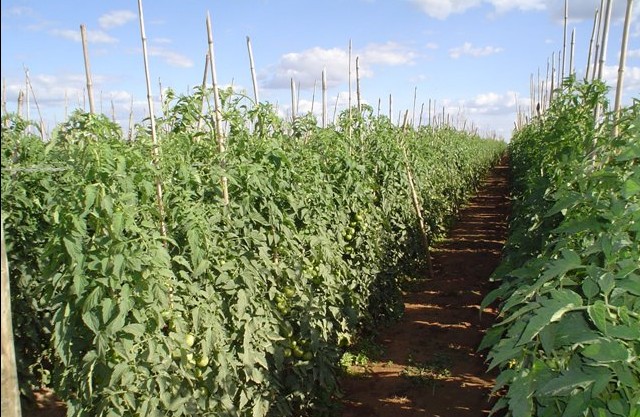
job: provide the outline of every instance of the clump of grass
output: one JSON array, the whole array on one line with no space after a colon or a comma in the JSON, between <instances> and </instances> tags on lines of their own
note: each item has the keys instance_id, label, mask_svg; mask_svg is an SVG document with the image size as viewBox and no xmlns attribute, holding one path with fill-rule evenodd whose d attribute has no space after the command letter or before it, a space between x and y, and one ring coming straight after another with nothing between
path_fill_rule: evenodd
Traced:
<instances>
[{"instance_id":1,"label":"clump of grass","mask_svg":"<svg viewBox=\"0 0 640 417\"><path fill-rule=\"evenodd\" d=\"M451 364L451 360L446 355L436 354L432 360L427 362L421 362L414 360L411 355L407 358L408 365L402 370L401 375L414 383L422 385L428 385L432 387L432 394L435 395L435 391L438 381L444 380L451 376L451 372L449 368Z\"/></svg>"}]
</instances>

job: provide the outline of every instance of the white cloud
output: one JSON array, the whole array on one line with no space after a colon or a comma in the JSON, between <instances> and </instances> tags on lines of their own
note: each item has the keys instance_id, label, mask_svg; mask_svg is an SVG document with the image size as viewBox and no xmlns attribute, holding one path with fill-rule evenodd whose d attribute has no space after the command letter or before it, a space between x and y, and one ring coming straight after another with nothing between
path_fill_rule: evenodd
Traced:
<instances>
[{"instance_id":1,"label":"white cloud","mask_svg":"<svg viewBox=\"0 0 640 417\"><path fill-rule=\"evenodd\" d=\"M562 21L564 17L564 1L560 0L408 0L429 17L443 20L454 14L461 14L472 8L487 5L493 8L493 14L501 14L516 10L525 12L536 11L547 11L551 19L558 21ZM569 0L569 19L573 21L592 20L594 15L595 9L600 7L600 0ZM613 21L620 21L624 16L626 1L613 2L612 17ZM640 15L640 8L636 7L633 12L635 19ZM635 25L634 33L637 37L639 28Z\"/></svg>"},{"instance_id":2,"label":"white cloud","mask_svg":"<svg viewBox=\"0 0 640 417\"><path fill-rule=\"evenodd\" d=\"M495 8L496 13L504 13L510 11L514 9L522 11L536 11L545 10L547 7L544 1L538 0L491 0L487 1Z\"/></svg>"},{"instance_id":3,"label":"white cloud","mask_svg":"<svg viewBox=\"0 0 640 417\"><path fill-rule=\"evenodd\" d=\"M115 43L119 41L110 35L103 31L98 31L87 29L87 38L88 42L95 43ZM64 29L54 29L50 31L50 34L59 37L74 41L75 42L81 42L81 36L80 29L76 30Z\"/></svg>"},{"instance_id":4,"label":"white cloud","mask_svg":"<svg viewBox=\"0 0 640 417\"><path fill-rule=\"evenodd\" d=\"M191 68L194 64L192 60L177 52L168 49L163 47L151 46L148 50L149 56L161 58L164 62L173 67L186 68Z\"/></svg>"},{"instance_id":5,"label":"white cloud","mask_svg":"<svg viewBox=\"0 0 640 417\"><path fill-rule=\"evenodd\" d=\"M4 12L5 13L9 16L33 16L33 9L32 9L28 7L16 6L15 6L7 8Z\"/></svg>"},{"instance_id":6,"label":"white cloud","mask_svg":"<svg viewBox=\"0 0 640 417\"><path fill-rule=\"evenodd\" d=\"M105 14L101 16L98 20L100 27L104 29L109 29L115 27L121 26L132 20L136 18L136 14L129 10L117 10Z\"/></svg>"},{"instance_id":7,"label":"white cloud","mask_svg":"<svg viewBox=\"0 0 640 417\"><path fill-rule=\"evenodd\" d=\"M503 49L499 47L490 46L480 47L474 47L470 42L466 42L461 46L449 49L449 54L452 58L456 59L464 55L472 56L477 57L485 56L495 54L501 52Z\"/></svg>"},{"instance_id":8,"label":"white cloud","mask_svg":"<svg viewBox=\"0 0 640 417\"><path fill-rule=\"evenodd\" d=\"M479 0L410 0L410 2L417 6L420 10L429 16L438 19L446 19L450 14L463 13L469 9L480 5L483 1Z\"/></svg>"},{"instance_id":9,"label":"white cloud","mask_svg":"<svg viewBox=\"0 0 640 417\"><path fill-rule=\"evenodd\" d=\"M640 67L636 66L627 66L623 74L623 95L629 97L640 98L638 91L640 91ZM603 79L607 85L611 86L611 92L614 93L617 84L618 76L618 65L610 65L612 66L605 65L603 72Z\"/></svg>"},{"instance_id":10,"label":"white cloud","mask_svg":"<svg viewBox=\"0 0 640 417\"><path fill-rule=\"evenodd\" d=\"M400 65L411 64L416 57L415 53L402 45L395 42L388 42L384 44L371 44L364 48L364 49L360 55L367 63L393 66Z\"/></svg>"},{"instance_id":11,"label":"white cloud","mask_svg":"<svg viewBox=\"0 0 640 417\"><path fill-rule=\"evenodd\" d=\"M326 71L327 87L331 88L347 81L349 76L349 58L347 49L333 48L327 49L319 47L315 47L303 51L284 54L277 64L266 69L260 77L264 85L268 88L289 88L292 78L303 89L312 88L315 83L320 83L323 67ZM358 57L359 74L360 78L368 78L373 75L372 66L377 65L395 66L412 64L417 54L403 45L393 42L388 42L383 44L371 44L358 51L352 51L352 80L355 80L356 68L355 61Z\"/></svg>"},{"instance_id":12,"label":"white cloud","mask_svg":"<svg viewBox=\"0 0 640 417\"><path fill-rule=\"evenodd\" d=\"M348 68L348 52L339 48L324 49L319 47L315 47L301 52L295 52L284 54L276 65L267 69L265 73L270 74L264 78L265 86L272 88L289 88L290 82L292 78L304 88L312 87L316 81L321 79L321 75L324 67L326 69L327 87L333 87L341 83L345 79Z\"/></svg>"}]
</instances>

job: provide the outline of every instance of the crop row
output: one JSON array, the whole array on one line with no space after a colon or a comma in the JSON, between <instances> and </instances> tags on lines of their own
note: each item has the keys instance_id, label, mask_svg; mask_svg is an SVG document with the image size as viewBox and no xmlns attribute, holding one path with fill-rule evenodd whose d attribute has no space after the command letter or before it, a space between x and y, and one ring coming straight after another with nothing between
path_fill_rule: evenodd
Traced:
<instances>
[{"instance_id":1,"label":"crop row","mask_svg":"<svg viewBox=\"0 0 640 417\"><path fill-rule=\"evenodd\" d=\"M561 89L557 89L549 110L518 132L509 145L515 199L505 260L493 275L502 285L486 297L483 304L500 301L500 320L486 335L481 348L489 348L490 367L501 369L494 390L503 394L494 409L513 417L549 416L576 417L627 417L640 415L640 105L637 100L618 114L607 113L606 87L602 82L580 83L569 77Z\"/></svg>"},{"instance_id":2,"label":"crop row","mask_svg":"<svg viewBox=\"0 0 640 417\"><path fill-rule=\"evenodd\" d=\"M319 130L312 117L300 117L292 124L280 119L269 104L243 105L244 98L225 93L223 114L227 133L227 151L221 155L214 140L213 118L200 112L202 97L198 92L192 96L170 97L163 117L158 119L159 161L152 163L152 143L148 130L139 125L133 141L124 140L120 128L104 117L77 112L57 128L48 144L27 133L25 122L14 116L6 118L2 132L2 200L12 287L14 328L24 394L33 386L49 385L65 400L72 416L265 416L329 414L336 402L339 355L361 334L402 313L397 282L398 272L424 255L406 174L413 176L427 229L432 237L442 232L460 204L504 150L504 143L447 128L402 129L364 108L363 112L343 113L337 126ZM229 203L224 205L220 178L227 178ZM162 205L157 200L159 186L162 190Z\"/></svg>"}]
</instances>

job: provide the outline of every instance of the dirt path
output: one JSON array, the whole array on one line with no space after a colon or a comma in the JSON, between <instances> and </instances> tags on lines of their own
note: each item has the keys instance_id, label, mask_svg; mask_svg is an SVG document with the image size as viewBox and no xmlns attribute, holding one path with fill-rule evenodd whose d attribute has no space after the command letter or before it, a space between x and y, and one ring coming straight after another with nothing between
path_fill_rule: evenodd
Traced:
<instances>
[{"instance_id":1,"label":"dirt path","mask_svg":"<svg viewBox=\"0 0 640 417\"><path fill-rule=\"evenodd\" d=\"M404 292L405 313L400 322L382 330L376 342L382 346L384 353L375 361L363 367L351 367L355 374L342 379L344 393L342 417L476 417L487 416L492 405L488 399L496 375L487 375L483 356L475 351L486 329L495 318L495 311L488 309L479 314L481 300L491 287L487 279L499 263L501 251L507 232L507 218L510 208L508 198L507 167L502 163L494 169L483 183L477 195L462 210L448 238L439 244L432 253L435 275L433 279L420 280L419 284Z\"/></svg>"}]
</instances>

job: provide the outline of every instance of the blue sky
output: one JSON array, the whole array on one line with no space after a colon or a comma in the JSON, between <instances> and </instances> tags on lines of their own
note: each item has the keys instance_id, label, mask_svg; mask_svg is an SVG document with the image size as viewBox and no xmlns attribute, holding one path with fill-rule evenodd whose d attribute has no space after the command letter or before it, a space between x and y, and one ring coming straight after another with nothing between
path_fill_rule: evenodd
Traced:
<instances>
[{"instance_id":1,"label":"blue sky","mask_svg":"<svg viewBox=\"0 0 640 417\"><path fill-rule=\"evenodd\" d=\"M348 105L349 73L348 48L352 44L352 99L355 104L355 60L358 56L362 101L388 116L390 95L393 119L406 110L413 114L415 94L416 124L421 108L426 121L430 102L439 115L444 110L456 124L476 127L483 133L509 138L518 107L529 110L531 73L545 79L547 65L554 52L557 57L562 49L564 1L556 0L227 0L191 1L147 0L143 2L153 96L159 100L161 86L182 95L202 81L207 39L205 19L208 11L212 17L218 83L253 95L246 39L251 39L261 101L272 102L285 117L291 111L291 77L299 88L299 112L310 111L315 86L315 112L320 110L322 68L327 70L329 119L337 102L338 111ZM88 109L80 27L83 23L88 32L90 62L97 109L126 125L133 104L135 122L141 120L147 111L145 83L137 0L87 1L71 0L59 1L2 0L1 5L1 70L8 111L16 112L19 91L25 91L25 68L31 81L30 118L37 118L33 94L48 127L60 122L76 107ZM574 63L579 77L584 75L594 13L601 0L569 0L569 32L576 30ZM640 96L640 1L635 0L625 79L624 104ZM617 74L625 0L615 0L604 77L613 87Z\"/></svg>"}]
</instances>

